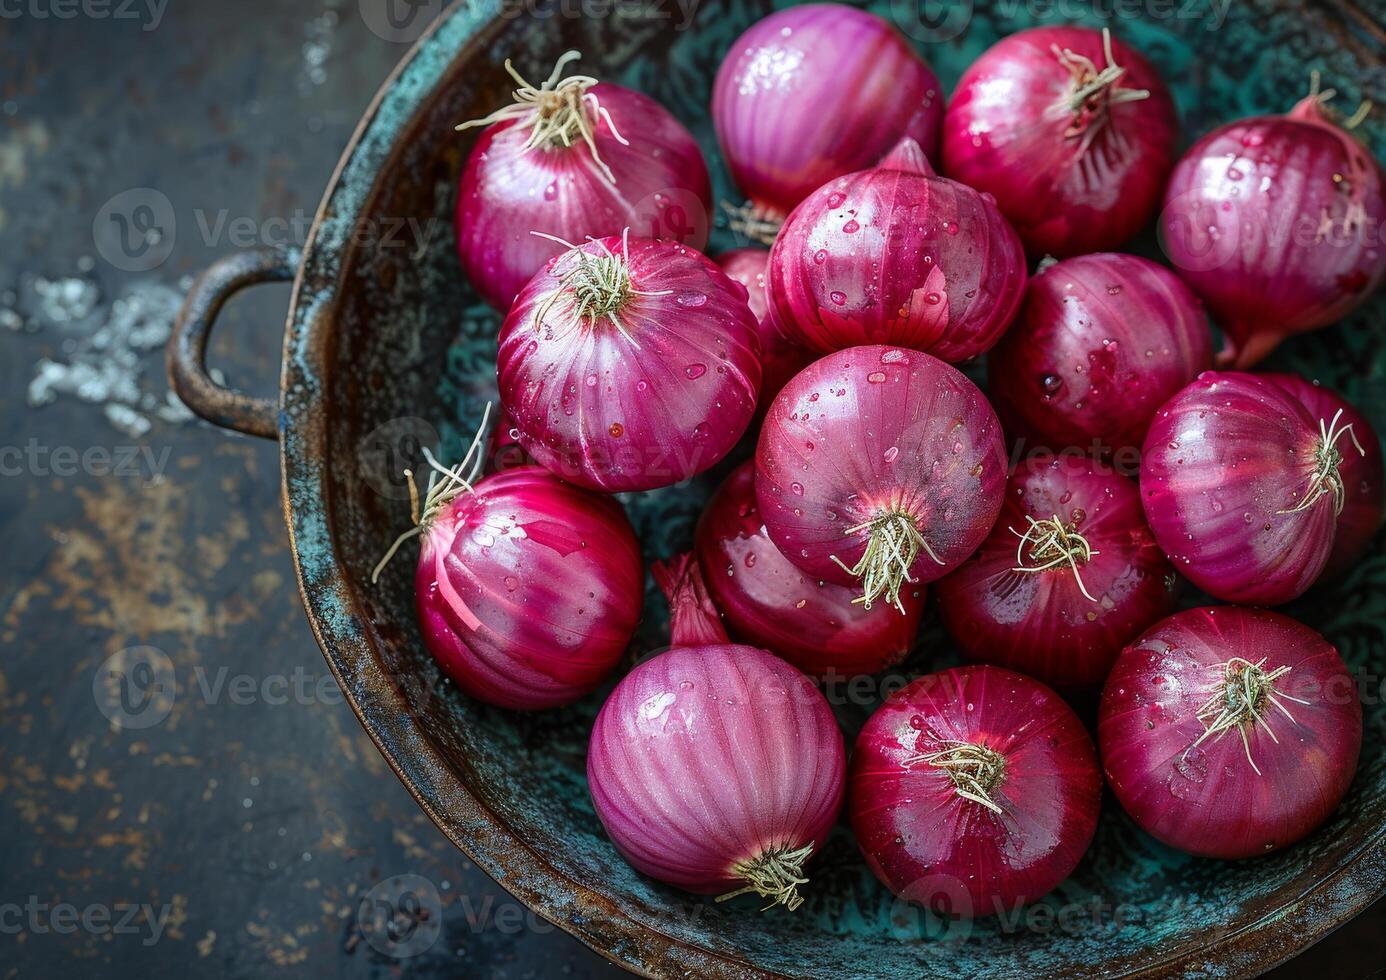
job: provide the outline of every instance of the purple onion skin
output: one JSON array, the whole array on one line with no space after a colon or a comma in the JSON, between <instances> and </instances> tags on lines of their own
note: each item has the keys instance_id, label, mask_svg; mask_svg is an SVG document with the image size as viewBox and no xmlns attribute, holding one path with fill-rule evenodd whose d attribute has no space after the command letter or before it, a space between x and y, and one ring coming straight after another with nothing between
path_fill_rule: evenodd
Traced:
<instances>
[{"instance_id":1,"label":"purple onion skin","mask_svg":"<svg viewBox=\"0 0 1386 980\"><path fill-rule=\"evenodd\" d=\"M1152 532L1177 571L1212 596L1230 602L1271 606L1292 600L1307 590L1322 573L1334 543L1336 518L1333 493L1325 493L1303 510L1293 511L1305 499L1316 469L1321 440L1318 424L1296 398L1269 380L1245 373L1207 371L1158 410L1144 445L1140 482L1143 506Z\"/></svg>"},{"instance_id":2,"label":"purple onion skin","mask_svg":"<svg viewBox=\"0 0 1386 980\"><path fill-rule=\"evenodd\" d=\"M772 317L778 329L793 341L821 353L867 344L897 344L926 352L950 363L963 362L991 348L1016 315L1027 279L1022 243L990 198L960 183L935 176L917 147L904 143L881 166L832 180L809 195L787 219L772 248L767 283Z\"/></svg>"},{"instance_id":3,"label":"purple onion skin","mask_svg":"<svg viewBox=\"0 0 1386 980\"><path fill-rule=\"evenodd\" d=\"M1255 365L1289 335L1325 327L1360 306L1386 278L1386 250L1379 236L1386 213L1381 166L1353 136L1328 120L1316 99L1305 99L1287 116L1254 117L1225 125L1199 140L1175 166L1166 191L1159 229L1166 254L1183 279L1200 295L1228 338L1218 366L1245 369Z\"/></svg>"},{"instance_id":4,"label":"purple onion skin","mask_svg":"<svg viewBox=\"0 0 1386 980\"><path fill-rule=\"evenodd\" d=\"M1011 474L999 519L976 553L936 585L943 622L969 660L1001 666L1030 675L1067 695L1097 691L1125 644L1173 610L1176 596L1174 572L1146 525L1137 484L1103 464L1080 456L1023 460ZM1068 564L1038 572L1017 572L1017 547L1030 521L1048 521L1056 516L1087 540L1093 555L1077 569L1087 596Z\"/></svg>"},{"instance_id":5,"label":"purple onion skin","mask_svg":"<svg viewBox=\"0 0 1386 980\"><path fill-rule=\"evenodd\" d=\"M736 639L771 651L813 677L838 678L874 673L899 663L909 652L923 615L925 587L918 585L904 601L906 615L882 605L868 611L853 601L859 592L838 584L816 580L799 569L776 548L760 519L755 493L754 464L750 460L732 473L712 497L697 525L694 548L710 595L727 628Z\"/></svg>"},{"instance_id":6,"label":"purple onion skin","mask_svg":"<svg viewBox=\"0 0 1386 980\"><path fill-rule=\"evenodd\" d=\"M953 917L970 918L1008 912L1049 892L1073 871L1092 840L1096 828L1102 783L1092 742L1079 719L1055 692L1028 677L995 667L972 666L925 675L891 696L868 721L856 740L849 777L849 815L858 843L873 873L896 895ZM960 798L945 770L912 759L944 749L953 740L986 746L1005 757L1005 773L992 797L1004 811L1004 817L976 802Z\"/></svg>"},{"instance_id":7,"label":"purple onion skin","mask_svg":"<svg viewBox=\"0 0 1386 980\"><path fill-rule=\"evenodd\" d=\"M938 79L905 39L881 17L840 3L802 5L775 12L751 26L732 46L718 71L712 98L712 117L724 158L735 182L762 215L781 219L807 195L829 180L875 164L903 137L911 137L931 155L936 148L944 107Z\"/></svg>"},{"instance_id":8,"label":"purple onion skin","mask_svg":"<svg viewBox=\"0 0 1386 980\"><path fill-rule=\"evenodd\" d=\"M522 447L556 475L585 487L610 492L652 489L677 483L716 464L735 444L753 419L762 374L756 321L747 303L746 290L700 253L672 242L630 239L627 267L635 291L618 314L629 339L609 319L579 320L562 300L549 309L541 328L535 319L577 260L570 252L539 272L521 292L500 330L498 377L502 405L513 420ZM580 250L587 255L627 254L620 237L586 243Z\"/></svg>"},{"instance_id":9,"label":"purple onion skin","mask_svg":"<svg viewBox=\"0 0 1386 980\"><path fill-rule=\"evenodd\" d=\"M613 500L564 483L540 467L526 466L485 478L475 485L476 494L462 494L424 531L416 578L416 607L426 647L462 692L494 706L532 711L569 703L591 692L620 661L639 621L643 598L643 572L638 541L622 509Z\"/></svg>"},{"instance_id":10,"label":"purple onion skin","mask_svg":"<svg viewBox=\"0 0 1386 980\"><path fill-rule=\"evenodd\" d=\"M590 88L630 146L619 143L604 119L593 122L599 158L609 166L616 181L612 186L584 143L557 149L523 149L531 128L522 121L505 120L485 128L468 158L460 182L456 215L459 258L471 283L485 301L504 314L518 293L546 262L565 251L561 245L531 233L540 232L572 243L630 232L636 235L674 240L699 250L706 246L712 202L710 179L702 153L690 132L669 112L646 95L607 83Z\"/></svg>"},{"instance_id":11,"label":"purple onion skin","mask_svg":"<svg viewBox=\"0 0 1386 980\"><path fill-rule=\"evenodd\" d=\"M1073 74L1059 62L1052 46L1067 48L1092 60L1099 69L1106 64L1101 32L1084 27L1039 27L1007 36L980 56L962 76L949 104L943 126L943 171L948 175L994 196L1031 254L1061 257L1115 248L1134 236L1154 215L1178 145L1178 122L1171 95L1153 67L1137 51L1113 39L1114 62L1125 68L1119 87L1148 90L1149 98L1110 106L1105 124L1090 116L1086 130L1069 135L1073 113L1052 111L1073 91Z\"/></svg>"},{"instance_id":12,"label":"purple onion skin","mask_svg":"<svg viewBox=\"0 0 1386 980\"><path fill-rule=\"evenodd\" d=\"M766 290L769 250L747 246L718 255L714 260L727 276L743 285L748 290L748 303L758 322L758 332L761 344L762 380L757 412L756 423L763 419L766 410L785 383L813 360L815 355L784 337L768 316L768 301Z\"/></svg>"},{"instance_id":13,"label":"purple onion skin","mask_svg":"<svg viewBox=\"0 0 1386 980\"><path fill-rule=\"evenodd\" d=\"M1380 439L1368 420L1349 402L1337 392L1293 374L1276 373L1263 376L1285 389L1305 406L1312 418L1323 420L1327 425L1341 409L1340 425L1350 425L1357 443L1346 437L1338 442L1342 461L1338 468L1345 492L1344 508L1338 516L1333 548L1322 576L1323 580L1339 578L1356 566L1370 546L1372 537L1382 528L1386 498L1386 475L1383 471L1383 457Z\"/></svg>"},{"instance_id":14,"label":"purple onion skin","mask_svg":"<svg viewBox=\"0 0 1386 980\"><path fill-rule=\"evenodd\" d=\"M616 847L636 869L661 881L698 894L727 893L742 886L733 867L778 847L821 849L842 805L845 763L842 738L826 700L805 675L763 650L735 644L674 648L638 665L619 683L602 708L592 731L587 762L588 781L596 813Z\"/></svg>"},{"instance_id":15,"label":"purple onion skin","mask_svg":"<svg viewBox=\"0 0 1386 980\"><path fill-rule=\"evenodd\" d=\"M970 555L991 530L1001 505L1008 464L998 421L982 393L958 370L929 355L894 347L868 346L839 351L814 362L785 386L767 414L757 447L755 484L760 513L772 541L789 560L815 578L850 586L857 582L832 559L834 555L850 568L862 559L870 534L847 531L886 512L902 512L911 517L942 565L921 551L910 570L916 585L940 578Z\"/></svg>"},{"instance_id":16,"label":"purple onion skin","mask_svg":"<svg viewBox=\"0 0 1386 980\"><path fill-rule=\"evenodd\" d=\"M1308 835L1331 814L1345 795L1356 771L1362 736L1362 713L1354 681L1335 649L1320 634L1288 617L1264 610L1225 606L1185 610L1158 623L1124 651L1107 682L1100 709L1098 736L1107 780L1124 809L1141 828L1164 843L1195 855L1225 859L1254 857L1289 845ZM1197 714L1217 692L1226 662L1235 657L1262 664L1265 672L1290 667L1273 685L1294 721L1268 703L1263 714L1272 732L1257 724L1244 728L1248 746L1232 728L1191 748L1207 728Z\"/></svg>"},{"instance_id":17,"label":"purple onion skin","mask_svg":"<svg viewBox=\"0 0 1386 980\"><path fill-rule=\"evenodd\" d=\"M1156 409L1212 364L1212 337L1199 300L1172 272L1144 258L1116 253L1101 253L1062 260L1030 278L1021 312L988 358L989 392L1010 435L1022 436L1055 453L1071 448L1106 457L1122 450L1138 452Z\"/></svg>"}]
</instances>

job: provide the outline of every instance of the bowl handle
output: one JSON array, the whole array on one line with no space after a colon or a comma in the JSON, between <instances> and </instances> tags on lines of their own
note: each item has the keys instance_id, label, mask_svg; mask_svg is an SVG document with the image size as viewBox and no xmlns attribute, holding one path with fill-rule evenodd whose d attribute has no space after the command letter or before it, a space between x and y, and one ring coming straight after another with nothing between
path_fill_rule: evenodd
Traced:
<instances>
[{"instance_id":1,"label":"bowl handle","mask_svg":"<svg viewBox=\"0 0 1386 980\"><path fill-rule=\"evenodd\" d=\"M194 282L187 294L166 349L167 369L174 392L194 413L217 426L268 439L278 439L278 404L272 399L260 398L220 385L209 376L206 366L206 349L213 324L225 303L247 285L293 280L302 259L298 248L262 246L228 255L213 262Z\"/></svg>"}]
</instances>

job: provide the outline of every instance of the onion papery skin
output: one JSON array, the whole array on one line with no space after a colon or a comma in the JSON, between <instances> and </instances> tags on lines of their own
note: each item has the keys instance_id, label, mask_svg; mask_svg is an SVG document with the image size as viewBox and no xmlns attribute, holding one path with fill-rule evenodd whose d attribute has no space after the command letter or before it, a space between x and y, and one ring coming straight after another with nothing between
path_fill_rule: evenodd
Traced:
<instances>
[{"instance_id":1,"label":"onion papery skin","mask_svg":"<svg viewBox=\"0 0 1386 980\"><path fill-rule=\"evenodd\" d=\"M1122 88L1149 91L1149 98L1108 106L1105 123L1091 117L1083 131L1068 136L1074 113L1055 110L1074 90L1072 73L1057 59L1053 45L1087 57L1100 69L1106 64L1102 32L1083 27L1037 27L1005 37L979 57L962 76L947 108L943 128L943 172L992 195L1033 255L1067 256L1115 248L1135 235L1154 215L1178 145L1178 122L1172 98L1153 66L1134 50L1112 39L1115 62L1126 70L1117 84Z\"/></svg>"},{"instance_id":2,"label":"onion papery skin","mask_svg":"<svg viewBox=\"0 0 1386 980\"><path fill-rule=\"evenodd\" d=\"M1163 246L1173 266L1206 304L1226 335L1218 366L1245 369L1258 363L1288 336L1324 327L1347 315L1367 299L1386 276L1386 249L1379 238L1385 213L1381 167L1356 138L1327 119L1317 99L1304 100L1289 116L1252 117L1222 126L1198 141L1175 166L1166 189L1160 229Z\"/></svg>"},{"instance_id":3,"label":"onion papery skin","mask_svg":"<svg viewBox=\"0 0 1386 980\"><path fill-rule=\"evenodd\" d=\"M636 869L661 881L698 894L728 893L745 885L733 868L773 850L809 847L818 855L841 807L845 778L844 744L826 700L807 677L766 651L738 644L674 648L636 666L616 687L599 713L592 732L587 763L588 782L597 814L615 846Z\"/></svg>"},{"instance_id":4,"label":"onion papery skin","mask_svg":"<svg viewBox=\"0 0 1386 980\"><path fill-rule=\"evenodd\" d=\"M994 346L1019 309L1026 280L1024 252L1018 237L990 198L965 185L934 175L916 146L898 147L881 166L834 179L810 194L789 216L772 246L767 283L771 314L777 329L794 342L821 353L867 344L896 344L924 351L951 363L963 362Z\"/></svg>"},{"instance_id":5,"label":"onion papery skin","mask_svg":"<svg viewBox=\"0 0 1386 980\"><path fill-rule=\"evenodd\" d=\"M1307 497L1317 467L1316 450L1322 442L1318 423L1297 400L1271 381L1244 372L1205 372L1157 411L1144 445L1140 479L1142 502L1150 528L1177 571L1207 593L1228 602L1273 606L1294 599L1307 590L1322 573L1334 544L1336 517L1333 493L1324 493L1305 509L1295 510Z\"/></svg>"},{"instance_id":6,"label":"onion papery skin","mask_svg":"<svg viewBox=\"0 0 1386 980\"><path fill-rule=\"evenodd\" d=\"M498 707L529 710L547 708L572 702L594 690L623 657L640 616L643 599L643 571L638 541L622 509L615 501L562 482L540 467L527 466L485 478L453 501L424 529L415 582L416 607L425 644L445 672L466 694Z\"/></svg>"},{"instance_id":7,"label":"onion papery skin","mask_svg":"<svg viewBox=\"0 0 1386 980\"><path fill-rule=\"evenodd\" d=\"M860 847L873 873L896 895L949 916L969 918L1008 912L1049 892L1073 871L1094 837L1102 785L1094 747L1080 720L1056 693L1033 679L993 666L971 666L925 675L891 696L868 721L856 740L849 777L849 816ZM960 796L946 771L919 760L955 742L983 745L1005 758L1004 774L990 796L1002 813Z\"/></svg>"},{"instance_id":8,"label":"onion papery skin","mask_svg":"<svg viewBox=\"0 0 1386 980\"><path fill-rule=\"evenodd\" d=\"M1124 646L1174 608L1176 576L1146 524L1137 484L1104 464L1077 456L1021 461L1011 475L998 521L975 554L936 585L943 622L969 660L1006 667L1030 675L1066 694L1097 691ZM1031 521L1049 522L1056 518L1086 541L1091 557L1076 557L1077 574L1067 562L1038 572L1014 570L1049 563L1029 556L1028 550L1039 541L1038 532L1022 545L1020 536L1031 529ZM1025 547L1023 567L1017 563L1017 546Z\"/></svg>"},{"instance_id":9,"label":"onion papery skin","mask_svg":"<svg viewBox=\"0 0 1386 980\"><path fill-rule=\"evenodd\" d=\"M750 27L732 45L717 74L710 108L721 151L733 179L761 217L779 221L810 193L831 179L875 164L902 138L911 137L932 155L936 148L945 103L936 76L896 29L875 14L836 3L802 5L775 12Z\"/></svg>"},{"instance_id":10,"label":"onion papery skin","mask_svg":"<svg viewBox=\"0 0 1386 980\"><path fill-rule=\"evenodd\" d=\"M910 650L923 615L925 586L916 586L903 599L906 615L880 604L868 611L852 600L860 593L851 588L811 577L788 560L773 543L761 520L756 499L754 464L750 460L732 473L715 493L700 518L695 533L695 551L709 594L733 638L771 651L808 674L820 678L841 678L878 672L901 662Z\"/></svg>"},{"instance_id":11,"label":"onion papery skin","mask_svg":"<svg viewBox=\"0 0 1386 980\"><path fill-rule=\"evenodd\" d=\"M1342 460L1338 468L1345 491L1344 507L1337 520L1333 547L1322 575L1324 580L1340 577L1353 568L1370 547L1372 537L1382 528L1386 498L1386 475L1383 471L1383 455L1379 436L1366 418L1339 393L1294 374L1276 373L1263 376L1285 389L1305 406L1312 418L1329 421L1341 410L1340 425L1350 425L1357 440L1345 439L1339 442Z\"/></svg>"},{"instance_id":12,"label":"onion papery skin","mask_svg":"<svg viewBox=\"0 0 1386 980\"><path fill-rule=\"evenodd\" d=\"M1106 777L1123 808L1142 829L1166 844L1198 856L1232 859L1264 854L1303 839L1332 813L1347 791L1356 770L1362 735L1362 713L1354 681L1334 647L1315 631L1286 616L1264 610L1225 606L1185 610L1158 623L1124 651L1108 679L1100 709L1098 736ZM1266 673L1287 665L1291 669L1274 682L1274 689L1293 720L1268 703L1264 715L1275 736L1258 724L1245 728L1247 746L1234 727L1194 745L1208 728L1197 714L1219 691L1226 664L1234 658L1262 664Z\"/></svg>"},{"instance_id":13,"label":"onion papery skin","mask_svg":"<svg viewBox=\"0 0 1386 980\"><path fill-rule=\"evenodd\" d=\"M988 357L989 392L1009 435L1028 438L1053 453L1072 448L1118 461L1138 454L1153 415L1160 406L1212 364L1212 337L1201 303L1170 270L1137 256L1100 252L1059 261L1030 278L1020 315Z\"/></svg>"},{"instance_id":14,"label":"onion papery skin","mask_svg":"<svg viewBox=\"0 0 1386 980\"><path fill-rule=\"evenodd\" d=\"M772 541L791 562L818 579L856 587L860 581L832 559L854 568L866 551L870 532L850 530L890 512L908 515L941 564L921 550L909 570L915 586L941 577L970 555L990 531L1001 505L1008 464L998 422L983 394L961 372L928 354L886 346L864 346L833 353L814 362L785 386L767 414L757 447L755 486L761 517Z\"/></svg>"},{"instance_id":15,"label":"onion papery skin","mask_svg":"<svg viewBox=\"0 0 1386 980\"><path fill-rule=\"evenodd\" d=\"M762 374L757 327L743 288L699 252L667 241L607 238L571 250L537 274L521 292L501 328L498 357L498 379L502 405L513 420L522 446L539 462L569 482L609 492L652 489L677 483L717 463L736 443L753 418ZM625 333L609 318L593 320L577 316L566 296L549 306L549 300L583 256L603 257L609 253L621 258L636 294L624 301L618 316Z\"/></svg>"},{"instance_id":16,"label":"onion papery skin","mask_svg":"<svg viewBox=\"0 0 1386 980\"><path fill-rule=\"evenodd\" d=\"M546 262L563 252L563 246L531 233L540 232L573 243L622 233L628 227L633 234L675 240L701 251L706 245L712 204L711 183L702 153L691 133L669 112L648 96L613 84L599 83L588 90L608 113L628 146L618 140L604 118L592 121L598 156L611 170L614 186L582 140L569 147L524 149L531 127L526 120L504 120L486 127L470 153L460 179L456 216L459 256L466 275L484 300L504 314L518 293Z\"/></svg>"},{"instance_id":17,"label":"onion papery skin","mask_svg":"<svg viewBox=\"0 0 1386 980\"><path fill-rule=\"evenodd\" d=\"M762 380L756 420L763 419L765 411L786 382L815 359L812 353L786 339L768 316L768 299L766 293L766 276L768 268L769 250L747 246L718 255L714 260L729 277L743 285L748 290L748 303L758 322L758 332L761 344Z\"/></svg>"}]
</instances>

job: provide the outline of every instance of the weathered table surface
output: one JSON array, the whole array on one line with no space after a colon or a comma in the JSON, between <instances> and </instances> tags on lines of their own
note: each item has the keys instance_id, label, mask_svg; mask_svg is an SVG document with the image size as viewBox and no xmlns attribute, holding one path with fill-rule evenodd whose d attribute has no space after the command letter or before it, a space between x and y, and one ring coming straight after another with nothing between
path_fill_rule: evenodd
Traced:
<instances>
[{"instance_id":1,"label":"weathered table surface","mask_svg":"<svg viewBox=\"0 0 1386 980\"><path fill-rule=\"evenodd\" d=\"M194 2L159 0L24 0L0 9L0 622L0 975L281 976L616 976L620 972L510 899L441 836L387 769L334 688L299 605L280 509L277 450L191 421L167 401L160 348L187 277L221 254L264 241L301 241L328 175L359 114L404 47L383 31L372 0ZM418 955L392 959L361 936L361 899L382 880L413 873L433 882L444 902L442 937ZM212 359L233 382L267 394L273 392L286 287L247 294L230 308ZM1281 972L1366 975L1386 963L1386 913L1380 905Z\"/></svg>"}]
</instances>

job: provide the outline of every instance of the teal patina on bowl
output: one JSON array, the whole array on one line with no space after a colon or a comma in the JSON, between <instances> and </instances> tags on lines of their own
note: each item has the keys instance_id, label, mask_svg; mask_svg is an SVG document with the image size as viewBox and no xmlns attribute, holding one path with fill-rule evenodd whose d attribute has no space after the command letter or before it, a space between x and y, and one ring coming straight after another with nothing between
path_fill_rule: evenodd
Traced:
<instances>
[{"instance_id":1,"label":"teal patina on bowl","mask_svg":"<svg viewBox=\"0 0 1386 980\"><path fill-rule=\"evenodd\" d=\"M586 741L601 693L570 708L525 716L472 703L444 681L425 651L414 624L411 558L398 559L376 586L368 578L386 543L408 523L408 502L391 479L401 462L387 450L437 438L456 451L495 392L494 361L500 317L477 299L458 272L451 226L456 176L474 135L453 133L453 124L484 115L508 99L504 58L541 77L567 47L583 51L582 70L650 93L690 125L703 143L722 199L737 201L717 154L706 110L716 67L736 36L773 6L749 0L703 0L695 9L642 2L604 4L515 7L488 0L453 6L392 75L343 159L302 257L288 329L277 430L282 441L286 508L307 609L329 662L365 725L400 776L446 833L517 897L606 955L634 969L655 975L865 977L1124 974L1243 975L1260 972L1316 940L1386 890L1386 779L1381 748L1386 640L1386 551L1380 541L1345 581L1322 587L1286 610L1324 632L1364 680L1366 731L1360 771L1347 799L1327 825L1299 845L1258 860L1233 863L1188 858L1144 836L1109 799L1095 844L1072 878L1052 896L1013 917L950 925L895 900L869 874L844 830L813 866L803 909L761 911L752 897L719 906L637 875L617 854L593 814L584 779ZM944 4L872 3L911 36L950 90L965 66L1000 35L1067 18L1111 28L1159 65L1177 97L1187 141L1234 117L1287 110L1307 89L1310 68L1318 68L1350 107L1363 97L1386 103L1381 10L1348 5L1210 0L1122 3L983 2ZM1384 300L1380 297L1339 327L1288 341L1267 366L1302 372L1343 390L1386 433ZM688 547L695 515L730 461L687 486L623 497L651 560ZM910 677L949 660L948 640L932 625L900 673ZM633 659L660 647L666 627L664 604L652 590ZM258 278L287 275L298 256L281 254L237 280L226 274L204 289L223 294ZM849 739L871 707L833 690ZM403 248L358 231L418 219ZM1380 157L1386 149L1381 118L1360 129ZM718 228L712 251L741 244Z\"/></svg>"}]
</instances>

